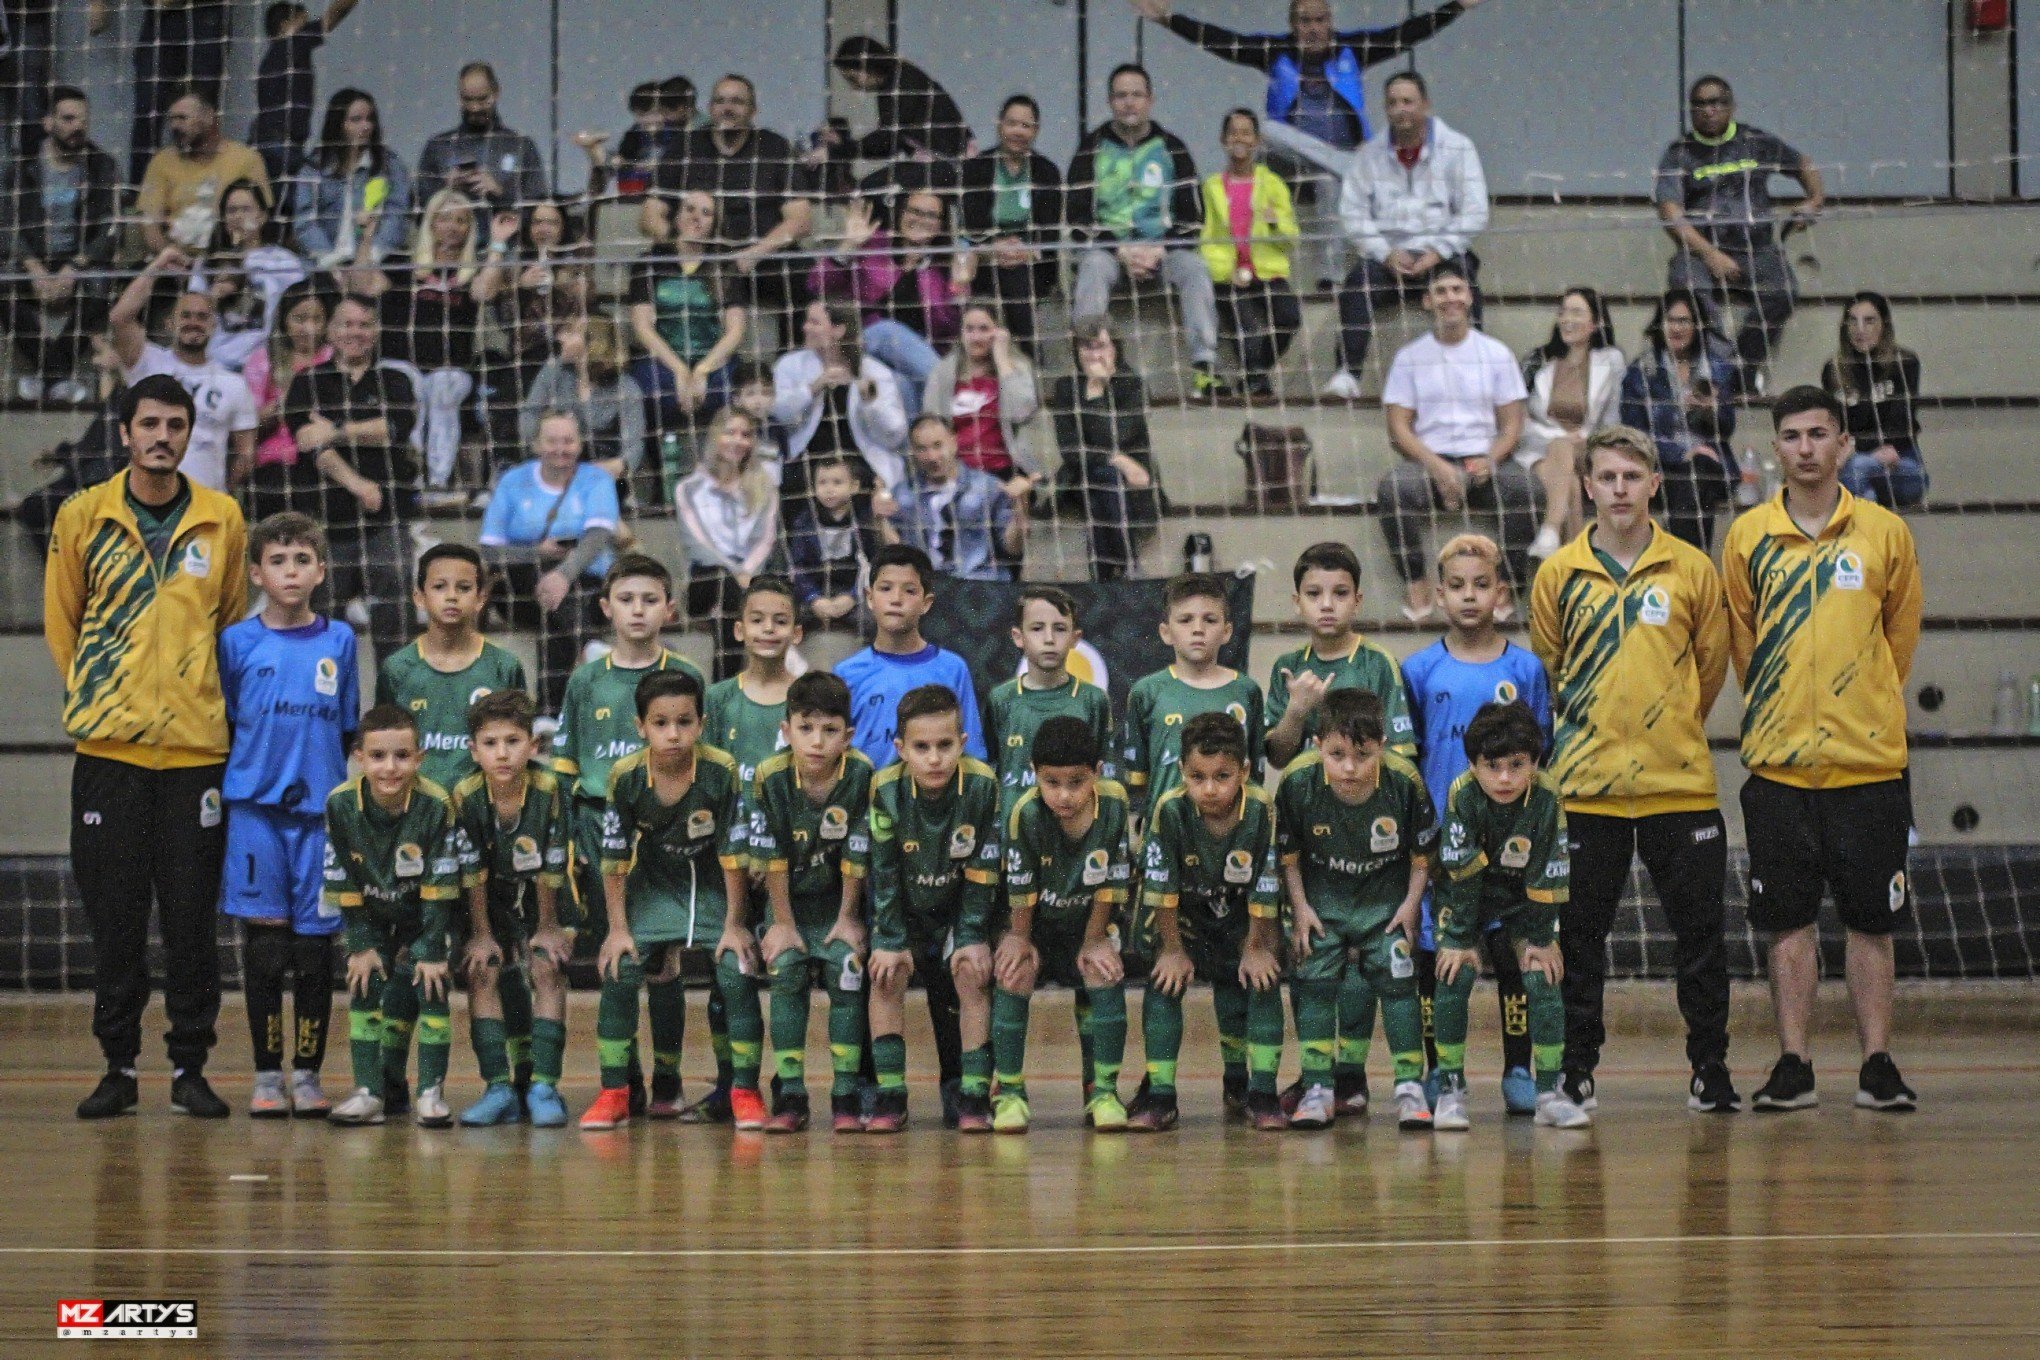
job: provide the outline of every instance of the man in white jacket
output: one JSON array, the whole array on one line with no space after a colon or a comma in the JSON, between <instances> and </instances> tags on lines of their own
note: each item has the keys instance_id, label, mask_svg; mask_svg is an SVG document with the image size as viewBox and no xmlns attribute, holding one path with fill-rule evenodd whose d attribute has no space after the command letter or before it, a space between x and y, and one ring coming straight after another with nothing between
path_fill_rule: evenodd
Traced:
<instances>
[{"instance_id":1,"label":"man in white jacket","mask_svg":"<svg viewBox=\"0 0 2040 1360\"><path fill-rule=\"evenodd\" d=\"M1376 311L1420 300L1433 270L1446 261L1456 264L1470 282L1477 284L1478 260L1469 247L1488 222L1488 194L1478 153L1471 140L1432 115L1426 83L1416 72L1391 76L1383 95L1387 127L1365 142L1344 178L1339 202L1342 231L1361 256L1338 291L1341 328L1339 368L1324 390L1325 396L1353 400L1360 396L1359 377L1370 345ZM1481 303L1475 286L1473 319L1478 325Z\"/></svg>"}]
</instances>

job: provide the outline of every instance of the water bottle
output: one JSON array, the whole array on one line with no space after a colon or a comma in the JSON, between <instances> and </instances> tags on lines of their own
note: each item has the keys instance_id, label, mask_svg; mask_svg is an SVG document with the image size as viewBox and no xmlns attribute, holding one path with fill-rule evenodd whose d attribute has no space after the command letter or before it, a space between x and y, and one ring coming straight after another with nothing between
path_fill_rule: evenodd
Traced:
<instances>
[{"instance_id":1,"label":"water bottle","mask_svg":"<svg viewBox=\"0 0 2040 1360\"><path fill-rule=\"evenodd\" d=\"M1734 502L1739 508L1748 509L1760 503L1766 497L1762 483L1758 456L1753 449L1745 448L1741 454L1739 482L1734 492Z\"/></svg>"},{"instance_id":2,"label":"water bottle","mask_svg":"<svg viewBox=\"0 0 2040 1360\"><path fill-rule=\"evenodd\" d=\"M1992 713L1992 733L2001 736L2018 735L2021 726L2022 708L2019 683L2015 674L2009 670L2002 670L1999 675Z\"/></svg>"},{"instance_id":3,"label":"water bottle","mask_svg":"<svg viewBox=\"0 0 2040 1360\"><path fill-rule=\"evenodd\" d=\"M1184 553L1185 571L1195 573L1206 573L1212 570L1214 557L1213 542L1209 534L1201 531L1188 534L1184 542Z\"/></svg>"},{"instance_id":4,"label":"water bottle","mask_svg":"<svg viewBox=\"0 0 2040 1360\"><path fill-rule=\"evenodd\" d=\"M2036 674L2030 679L2026 696L2026 735L2033 737L2040 737L2040 674Z\"/></svg>"}]
</instances>

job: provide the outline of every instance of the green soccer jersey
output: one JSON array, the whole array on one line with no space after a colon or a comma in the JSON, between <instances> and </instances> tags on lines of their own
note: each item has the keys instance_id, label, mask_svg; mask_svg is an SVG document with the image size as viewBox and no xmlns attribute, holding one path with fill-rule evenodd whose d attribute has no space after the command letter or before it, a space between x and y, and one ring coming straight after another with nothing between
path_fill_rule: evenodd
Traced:
<instances>
[{"instance_id":1,"label":"green soccer jersey","mask_svg":"<svg viewBox=\"0 0 2040 1360\"><path fill-rule=\"evenodd\" d=\"M735 676L710 686L706 696L703 739L730 754L737 762L742 787L748 796L765 761L786 746L781 726L786 716L786 703L763 704L750 699Z\"/></svg>"},{"instance_id":2,"label":"green soccer jersey","mask_svg":"<svg viewBox=\"0 0 2040 1360\"><path fill-rule=\"evenodd\" d=\"M692 947L713 945L723 929L726 907L724 869L746 865L748 838L734 759L717 748L698 744L694 749L694 776L687 791L676 803L665 804L655 791L648 754L640 750L619 760L609 769L607 804L603 824L601 868L604 875L626 874L626 916L631 933L639 945L669 943Z\"/></svg>"},{"instance_id":3,"label":"green soccer jersey","mask_svg":"<svg viewBox=\"0 0 2040 1360\"><path fill-rule=\"evenodd\" d=\"M1183 787L1168 792L1154 805L1145 834L1141 883L1142 903L1150 909L1176 909L1185 943L1214 945L1242 941L1250 918L1279 918L1281 899L1275 854L1275 813L1273 801L1263 788L1251 784L1242 789L1236 824L1225 837L1215 836Z\"/></svg>"},{"instance_id":4,"label":"green soccer jersey","mask_svg":"<svg viewBox=\"0 0 2040 1360\"><path fill-rule=\"evenodd\" d=\"M999 870L1000 783L990 766L966 755L955 776L938 796L921 792L904 763L892 763L873 778L868 829L853 828L843 872L868 877L871 886L872 948L897 951L940 938L953 930L956 947L985 942L996 904Z\"/></svg>"},{"instance_id":5,"label":"green soccer jersey","mask_svg":"<svg viewBox=\"0 0 2040 1360\"><path fill-rule=\"evenodd\" d=\"M526 688L526 676L520 661L509 651L485 639L476 661L458 671L446 672L431 666L415 641L377 666L376 703L405 707L418 722L424 759L421 774L448 791L477 768L471 756L468 713L474 701L497 690L520 690Z\"/></svg>"},{"instance_id":6,"label":"green soccer jersey","mask_svg":"<svg viewBox=\"0 0 2040 1360\"><path fill-rule=\"evenodd\" d=\"M357 776L333 791L326 802L327 847L324 859L322 909L338 912L344 919L344 946L350 954L381 947L407 948L415 962L437 962L445 960L449 914L460 895L461 872L457 820L447 794L435 784L420 777L400 813L387 812L371 797L364 777Z\"/></svg>"},{"instance_id":7,"label":"green soccer jersey","mask_svg":"<svg viewBox=\"0 0 2040 1360\"><path fill-rule=\"evenodd\" d=\"M846 751L820 801L811 798L800 777L792 752L783 752L766 759L755 780L749 808L749 854L753 873L783 872L789 875L789 891L797 921L804 926L835 918L841 906L843 887L843 860L854 828L863 828L868 820L873 772L869 759L855 749Z\"/></svg>"},{"instance_id":8,"label":"green soccer jersey","mask_svg":"<svg viewBox=\"0 0 2040 1360\"><path fill-rule=\"evenodd\" d=\"M1322 917L1358 927L1384 926L1407 896L1413 857L1432 854L1438 839L1437 816L1417 767L1399 755L1382 752L1375 791L1359 805L1348 804L1329 786L1318 751L1301 754L1285 770L1275 795L1279 857L1283 865L1299 865L1307 903Z\"/></svg>"},{"instance_id":9,"label":"green soccer jersey","mask_svg":"<svg viewBox=\"0 0 2040 1360\"><path fill-rule=\"evenodd\" d=\"M693 674L707 692L707 679L693 662L663 647L657 661L643 669L616 666L608 655L577 666L567 682L552 751L554 769L573 779L573 795L598 800L605 799L614 764L641 749L643 743L636 726L635 692L638 681L654 671L681 670Z\"/></svg>"},{"instance_id":10,"label":"green soccer jersey","mask_svg":"<svg viewBox=\"0 0 2040 1360\"><path fill-rule=\"evenodd\" d=\"M1126 903L1131 883L1128 834L1129 807L1125 788L1116 781L1101 779L1095 784L1095 816L1084 836L1072 842L1051 810L1041 800L1038 788L1025 793L1007 817L1004 839L1004 874L1009 910L1033 906L1037 925L1046 924L1065 930L1082 928L1095 903Z\"/></svg>"},{"instance_id":11,"label":"green soccer jersey","mask_svg":"<svg viewBox=\"0 0 2040 1360\"><path fill-rule=\"evenodd\" d=\"M1052 689L1029 688L1019 676L993 689L985 713L985 743L1002 787L1001 813L1008 812L1023 791L1034 786L1035 778L1030 756L1033 739L1041 724L1053 716L1075 716L1085 721L1096 737L1100 752L1111 752L1115 743L1109 696L1100 688L1075 677ZM1104 771L1109 778L1114 774L1109 762Z\"/></svg>"},{"instance_id":12,"label":"green soccer jersey","mask_svg":"<svg viewBox=\"0 0 2040 1360\"><path fill-rule=\"evenodd\" d=\"M1440 879L1434 891L1437 937L1442 947L1472 948L1490 923L1510 916L1525 923L1512 934L1533 944L1544 944L1555 938L1558 910L1568 899L1570 866L1566 821L1556 784L1548 772L1540 771L1522 798L1511 804L1496 803L1481 789L1471 769L1454 781L1448 797L1440 860Z\"/></svg>"},{"instance_id":13,"label":"green soccer jersey","mask_svg":"<svg viewBox=\"0 0 2040 1360\"><path fill-rule=\"evenodd\" d=\"M1289 682L1284 673L1293 677L1307 672L1327 679L1327 691L1355 687L1375 693L1383 702L1386 749L1414 761L1418 751L1400 666L1392 654L1377 644L1357 636L1347 652L1329 659L1319 657L1312 642L1281 655L1272 666L1267 694L1266 721L1271 728L1281 722L1289 707ZM1306 744L1317 736L1317 713L1306 718L1304 730Z\"/></svg>"},{"instance_id":14,"label":"green soccer jersey","mask_svg":"<svg viewBox=\"0 0 2040 1360\"><path fill-rule=\"evenodd\" d=\"M1127 785L1137 794L1144 791L1150 807L1180 781L1180 742L1182 725L1193 716L1220 710L1232 714L1244 726L1248 747L1248 778L1257 781L1263 758L1265 728L1262 692L1244 673L1228 672L1231 678L1215 688L1199 688L1178 680L1173 666L1140 679L1130 691L1125 722L1124 768Z\"/></svg>"},{"instance_id":15,"label":"green soccer jersey","mask_svg":"<svg viewBox=\"0 0 2040 1360\"><path fill-rule=\"evenodd\" d=\"M536 761L524 772L524 792L517 817L507 825L498 814L489 791L486 775L478 770L455 787L453 799L460 836L464 887L510 888L510 896L521 896L523 885L536 882L559 890L564 887L571 832L570 807L565 778Z\"/></svg>"}]
</instances>

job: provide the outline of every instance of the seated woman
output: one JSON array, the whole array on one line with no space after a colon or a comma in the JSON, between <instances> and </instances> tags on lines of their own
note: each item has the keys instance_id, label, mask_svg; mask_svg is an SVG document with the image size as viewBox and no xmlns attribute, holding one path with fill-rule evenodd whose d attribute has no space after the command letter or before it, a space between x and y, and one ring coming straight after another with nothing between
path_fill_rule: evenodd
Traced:
<instances>
[{"instance_id":1,"label":"seated woman","mask_svg":"<svg viewBox=\"0 0 2040 1360\"><path fill-rule=\"evenodd\" d=\"M221 194L219 220L205 257L193 273L190 287L211 292L215 305L216 329L208 348L208 357L234 371L242 371L250 355L266 345L276 318L278 302L285 290L307 278L305 262L282 242L282 224L274 219L268 190L251 179L234 180Z\"/></svg>"},{"instance_id":2,"label":"seated woman","mask_svg":"<svg viewBox=\"0 0 2040 1360\"><path fill-rule=\"evenodd\" d=\"M1060 272L1055 249L1060 243L1063 225L1063 181L1058 165L1034 148L1042 121L1038 103L1027 94L1013 94L1000 110L997 146L965 161L961 167L960 232L986 259L974 278L978 293L995 301L1003 322L1023 349L1036 353L1036 310L1059 290Z\"/></svg>"},{"instance_id":3,"label":"seated woman","mask_svg":"<svg viewBox=\"0 0 2040 1360\"><path fill-rule=\"evenodd\" d=\"M1739 477L1732 446L1740 374L1734 348L1726 339L1704 328L1708 313L1690 289L1671 289L1663 294L1644 332L1650 347L1624 373L1620 398L1621 422L1649 433L1658 448L1664 479L1662 493L1666 528L1704 551L1710 550L1715 516Z\"/></svg>"},{"instance_id":4,"label":"seated woman","mask_svg":"<svg viewBox=\"0 0 2040 1360\"><path fill-rule=\"evenodd\" d=\"M1227 158L1225 169L1206 178L1202 188L1205 217L1200 250L1212 277L1220 329L1236 349L1248 397L1273 397L1272 375L1301 326L1301 308L1290 283L1291 255L1299 229L1289 186L1260 160L1262 145L1258 115L1246 108L1234 108L1224 116L1221 139Z\"/></svg>"},{"instance_id":5,"label":"seated woman","mask_svg":"<svg viewBox=\"0 0 2040 1360\"><path fill-rule=\"evenodd\" d=\"M601 581L613 557L611 548L622 519L614 479L598 466L582 461L584 446L578 420L570 411L548 410L539 416L532 459L507 470L488 499L479 539L483 556L500 570L507 584L505 603L513 625L538 629L537 697L541 712L557 715L568 678L597 625Z\"/></svg>"},{"instance_id":6,"label":"seated woman","mask_svg":"<svg viewBox=\"0 0 2040 1360\"><path fill-rule=\"evenodd\" d=\"M1058 379L1049 401L1063 461L1057 480L1087 527L1092 580L1117 580L1137 573L1139 549L1153 534L1159 522L1160 496L1155 478L1147 419L1148 399L1140 376L1120 369L1121 347L1107 320L1094 318L1079 322L1074 335L1079 374Z\"/></svg>"},{"instance_id":7,"label":"seated woman","mask_svg":"<svg viewBox=\"0 0 2040 1360\"><path fill-rule=\"evenodd\" d=\"M1916 353L1897 345L1889 301L1880 293L1862 290L1852 298L1841 324L1837 354L1823 365L1821 387L1842 402L1855 452L1842 468L1841 481L1854 495L1870 498L1890 508L1915 507L1925 499L1929 483L1918 444L1919 425L1915 406L1920 390L1920 364Z\"/></svg>"},{"instance_id":8,"label":"seated woman","mask_svg":"<svg viewBox=\"0 0 2040 1360\"><path fill-rule=\"evenodd\" d=\"M1581 457L1587 437L1614 423L1627 359L1613 341L1613 327L1604 301L1592 287L1571 287L1561 297L1550 338L1525 359L1525 382L1529 392L1525 424L1514 455L1516 463L1534 468L1545 493L1545 519L1527 552L1534 559L1548 558L1582 529Z\"/></svg>"},{"instance_id":9,"label":"seated woman","mask_svg":"<svg viewBox=\"0 0 2040 1360\"><path fill-rule=\"evenodd\" d=\"M527 444L536 437L540 417L549 410L564 410L576 416L592 462L621 483L643 463L645 448L644 400L640 387L623 369L624 351L620 328L608 316L594 315L580 321L562 323L555 331L556 353L537 374L526 393L519 415L519 436Z\"/></svg>"},{"instance_id":10,"label":"seated woman","mask_svg":"<svg viewBox=\"0 0 2040 1360\"><path fill-rule=\"evenodd\" d=\"M333 356L326 337L332 300L311 280L292 284L278 299L276 324L265 344L250 353L241 372L257 408L257 440L249 492L251 521L290 508L317 509L317 472L308 464L301 469L296 441L283 423L283 400L296 376Z\"/></svg>"},{"instance_id":11,"label":"seated woman","mask_svg":"<svg viewBox=\"0 0 2040 1360\"><path fill-rule=\"evenodd\" d=\"M960 463L991 474L1016 492L1028 491L1044 471L1036 441L1041 431L1041 401L1034 368L1004 328L989 302L971 302L962 309L959 341L932 371L924 391L923 411L949 420L955 433Z\"/></svg>"},{"instance_id":12,"label":"seated woman","mask_svg":"<svg viewBox=\"0 0 2040 1360\"><path fill-rule=\"evenodd\" d=\"M907 423L899 383L890 369L864 350L857 308L849 302L816 300L803 313L803 347L785 354L775 363L772 417L787 434L781 478L781 497L799 499L807 496L809 460L832 454L851 458L864 494L889 489L903 476Z\"/></svg>"},{"instance_id":13,"label":"seated woman","mask_svg":"<svg viewBox=\"0 0 2040 1360\"><path fill-rule=\"evenodd\" d=\"M555 329L586 317L593 283L586 246L579 238L578 218L561 202L546 200L524 207L521 229L506 262L514 285L503 290L491 309L499 341L482 376L481 392L491 443L498 447L524 447L529 437L517 434L525 397L537 374L555 354Z\"/></svg>"},{"instance_id":14,"label":"seated woman","mask_svg":"<svg viewBox=\"0 0 2040 1360\"><path fill-rule=\"evenodd\" d=\"M971 253L955 249L947 239L946 206L940 194L925 189L905 192L898 200L896 231L880 230L869 199L853 200L845 216L842 252L817 262L810 274L809 287L818 297L853 299L862 313L864 349L899 376L902 402L909 422L919 413L923 390L939 359L936 346L950 343L958 334L960 301L969 295L973 271Z\"/></svg>"},{"instance_id":15,"label":"seated woman","mask_svg":"<svg viewBox=\"0 0 2040 1360\"><path fill-rule=\"evenodd\" d=\"M675 488L674 504L680 537L688 555L689 577L684 596L689 616L713 618L716 638L714 679L728 678L743 667L743 650L734 633L743 591L778 549L780 520L774 488L756 457L757 428L754 418L740 408L726 407L711 420L701 446L697 469Z\"/></svg>"},{"instance_id":16,"label":"seated woman","mask_svg":"<svg viewBox=\"0 0 2040 1360\"><path fill-rule=\"evenodd\" d=\"M729 399L729 365L743 341L747 322L740 280L707 252L717 232L718 205L708 192L689 190L680 195L671 241L652 247L632 269L627 297L631 327L642 354L632 362L630 372L652 405L647 418L656 438L671 434L684 441L695 422L709 418ZM668 485L685 469L664 468Z\"/></svg>"},{"instance_id":17,"label":"seated woman","mask_svg":"<svg viewBox=\"0 0 2040 1360\"><path fill-rule=\"evenodd\" d=\"M343 88L330 97L318 139L300 174L295 191L293 233L300 249L321 269L335 269L357 260L364 231L368 238L368 260L374 264L406 250L413 203L410 175L401 157L384 146L376 101L361 89Z\"/></svg>"}]
</instances>

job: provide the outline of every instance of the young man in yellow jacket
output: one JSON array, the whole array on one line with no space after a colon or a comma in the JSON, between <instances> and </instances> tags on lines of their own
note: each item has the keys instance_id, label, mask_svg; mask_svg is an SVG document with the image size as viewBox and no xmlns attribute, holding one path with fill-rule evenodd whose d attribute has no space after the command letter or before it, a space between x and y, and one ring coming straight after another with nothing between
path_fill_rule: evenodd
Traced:
<instances>
[{"instance_id":1,"label":"young man in yellow jacket","mask_svg":"<svg viewBox=\"0 0 2040 1360\"><path fill-rule=\"evenodd\" d=\"M1585 473L1596 516L1589 528L1545 561L1534 580L1531 641L1551 675L1555 741L1550 766L1558 782L1570 833L1571 895L1560 916L1565 953L1566 1050L1562 1083L1568 1098L1585 1109L1595 1108L1594 1073L1606 1035L1602 1017L1607 937L1635 856L1641 856L1674 932L1677 999L1687 1030L1691 1110L1727 1113L1739 1105L1727 1066L1729 993L1723 934L1726 838L1704 724L1727 675L1729 631L1721 581L1708 557L1652 521L1648 507L1662 480L1655 444L1646 433L1618 425L1591 436L1585 447Z\"/></svg>"},{"instance_id":2,"label":"young man in yellow jacket","mask_svg":"<svg viewBox=\"0 0 2040 1360\"><path fill-rule=\"evenodd\" d=\"M123 396L120 429L131 460L125 472L70 497L55 518L45 580L45 633L65 690L64 727L76 743L71 805L71 856L95 949L94 1029L109 1072L76 1110L86 1120L130 1113L137 1103L136 1064L150 983L146 956L151 905L156 905L165 952L173 1110L200 1117L224 1118L229 1110L202 1077L220 1002L215 929L225 838L221 785L230 734L217 665L217 635L246 612L245 523L232 498L196 484L179 471L194 428L194 400L174 378L159 374L138 380Z\"/></svg>"},{"instance_id":3,"label":"young man in yellow jacket","mask_svg":"<svg viewBox=\"0 0 2040 1360\"><path fill-rule=\"evenodd\" d=\"M1751 776L1740 792L1750 855L1749 924L1770 936L1768 968L1782 1056L1752 1102L1755 1110L1798 1110L1818 1103L1807 1035L1820 971L1816 921L1823 892L1832 890L1846 934L1846 975L1863 1055L1856 1105L1888 1111L1911 1110L1917 1101L1887 1052L1895 975L1891 933L1912 901L1906 863L1911 825L1904 689L1921 628L1922 588L1914 539L1900 517L1843 489L1838 473L1852 451L1840 403L1817 388L1800 386L1783 393L1774 407L1775 449L1786 480L1782 495L1739 516L1724 541L1723 568L1734 662L1746 696L1740 751Z\"/></svg>"}]
</instances>

